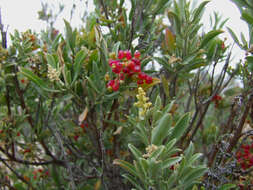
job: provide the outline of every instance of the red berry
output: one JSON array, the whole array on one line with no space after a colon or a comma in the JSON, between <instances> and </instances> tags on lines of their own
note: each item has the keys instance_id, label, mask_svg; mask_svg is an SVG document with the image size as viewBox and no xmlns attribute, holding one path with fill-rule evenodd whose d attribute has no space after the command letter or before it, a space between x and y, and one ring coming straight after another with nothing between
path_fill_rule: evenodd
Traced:
<instances>
[{"instance_id":1,"label":"red berry","mask_svg":"<svg viewBox=\"0 0 253 190\"><path fill-rule=\"evenodd\" d=\"M114 85L115 81L116 80L111 80L107 83L107 87L112 87Z\"/></svg>"},{"instance_id":2,"label":"red berry","mask_svg":"<svg viewBox=\"0 0 253 190\"><path fill-rule=\"evenodd\" d=\"M129 70L134 71L135 63L132 61L129 62L127 68L128 66Z\"/></svg>"},{"instance_id":3,"label":"red berry","mask_svg":"<svg viewBox=\"0 0 253 190\"><path fill-rule=\"evenodd\" d=\"M42 173L43 171L43 169L38 169L38 172Z\"/></svg>"},{"instance_id":4,"label":"red berry","mask_svg":"<svg viewBox=\"0 0 253 190\"><path fill-rule=\"evenodd\" d=\"M77 141L79 137L79 135L75 135L74 137L75 141Z\"/></svg>"},{"instance_id":5,"label":"red berry","mask_svg":"<svg viewBox=\"0 0 253 190\"><path fill-rule=\"evenodd\" d=\"M115 82L112 87L113 92L114 91L118 91L119 89L120 84L119 81L115 81Z\"/></svg>"},{"instance_id":6,"label":"red berry","mask_svg":"<svg viewBox=\"0 0 253 190\"><path fill-rule=\"evenodd\" d=\"M137 51L134 53L134 57L138 59L140 56L141 55L139 51Z\"/></svg>"},{"instance_id":7,"label":"red berry","mask_svg":"<svg viewBox=\"0 0 253 190\"><path fill-rule=\"evenodd\" d=\"M128 59L126 60L130 60L132 57L131 52L128 50L127 50L123 53L125 53L125 57Z\"/></svg>"},{"instance_id":8,"label":"red berry","mask_svg":"<svg viewBox=\"0 0 253 190\"><path fill-rule=\"evenodd\" d=\"M117 68L113 68L112 71L113 72L117 74L119 74L121 71L121 69L120 69L116 67Z\"/></svg>"},{"instance_id":9,"label":"red berry","mask_svg":"<svg viewBox=\"0 0 253 190\"><path fill-rule=\"evenodd\" d=\"M142 80L145 80L147 76L145 73L141 72L138 74L138 78Z\"/></svg>"},{"instance_id":10,"label":"red berry","mask_svg":"<svg viewBox=\"0 0 253 190\"><path fill-rule=\"evenodd\" d=\"M144 83L143 80L138 80L137 83L139 85L143 84Z\"/></svg>"},{"instance_id":11,"label":"red berry","mask_svg":"<svg viewBox=\"0 0 253 190\"><path fill-rule=\"evenodd\" d=\"M51 175L49 173L49 171L45 171L45 175L47 176Z\"/></svg>"},{"instance_id":12,"label":"red berry","mask_svg":"<svg viewBox=\"0 0 253 190\"><path fill-rule=\"evenodd\" d=\"M122 80L124 80L125 76L123 73L120 73L119 75L119 79Z\"/></svg>"},{"instance_id":13,"label":"red berry","mask_svg":"<svg viewBox=\"0 0 253 190\"><path fill-rule=\"evenodd\" d=\"M225 49L225 45L224 42L222 42L221 47L223 49Z\"/></svg>"},{"instance_id":14,"label":"red berry","mask_svg":"<svg viewBox=\"0 0 253 190\"><path fill-rule=\"evenodd\" d=\"M129 73L130 71L128 67L124 67L126 68L123 68L123 73Z\"/></svg>"},{"instance_id":15,"label":"red berry","mask_svg":"<svg viewBox=\"0 0 253 190\"><path fill-rule=\"evenodd\" d=\"M145 82L146 80L146 84L150 84L154 81L153 80L151 76L147 76Z\"/></svg>"},{"instance_id":16,"label":"red berry","mask_svg":"<svg viewBox=\"0 0 253 190\"><path fill-rule=\"evenodd\" d=\"M118 53L118 59L123 59L125 56L123 49L122 51L121 49Z\"/></svg>"},{"instance_id":17,"label":"red berry","mask_svg":"<svg viewBox=\"0 0 253 190\"><path fill-rule=\"evenodd\" d=\"M137 65L141 65L141 63L139 59L133 58L132 61Z\"/></svg>"}]
</instances>

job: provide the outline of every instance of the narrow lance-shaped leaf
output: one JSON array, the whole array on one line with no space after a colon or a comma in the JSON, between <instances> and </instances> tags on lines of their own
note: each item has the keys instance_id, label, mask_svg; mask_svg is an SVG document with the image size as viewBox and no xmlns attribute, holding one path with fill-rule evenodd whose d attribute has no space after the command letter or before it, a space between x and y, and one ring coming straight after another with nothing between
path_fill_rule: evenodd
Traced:
<instances>
[{"instance_id":1,"label":"narrow lance-shaped leaf","mask_svg":"<svg viewBox=\"0 0 253 190\"><path fill-rule=\"evenodd\" d=\"M47 63L54 68L57 68L57 65L54 58L51 54L48 54L46 55Z\"/></svg>"},{"instance_id":2,"label":"narrow lance-shaped leaf","mask_svg":"<svg viewBox=\"0 0 253 190\"><path fill-rule=\"evenodd\" d=\"M199 19L199 17L203 11L207 3L211 2L209 1L205 1L201 3L197 9L195 9L193 17L193 23L198 17Z\"/></svg>"},{"instance_id":3,"label":"narrow lance-shaped leaf","mask_svg":"<svg viewBox=\"0 0 253 190\"><path fill-rule=\"evenodd\" d=\"M33 82L43 90L50 92L60 92L57 90L49 88L45 82L31 71L25 68L21 67L20 72L21 73L26 77Z\"/></svg>"},{"instance_id":4,"label":"narrow lance-shaped leaf","mask_svg":"<svg viewBox=\"0 0 253 190\"><path fill-rule=\"evenodd\" d=\"M76 39L75 40L76 35L75 37L75 32L73 32L71 27L69 23L70 22L68 22L64 19L65 26L66 30L66 41L68 42L69 46L74 54L75 43Z\"/></svg>"},{"instance_id":5,"label":"narrow lance-shaped leaf","mask_svg":"<svg viewBox=\"0 0 253 190\"><path fill-rule=\"evenodd\" d=\"M87 54L84 50L80 50L77 54L75 59L74 66L74 75L72 83L75 81L80 73L84 59L86 58Z\"/></svg>"},{"instance_id":6,"label":"narrow lance-shaped leaf","mask_svg":"<svg viewBox=\"0 0 253 190\"><path fill-rule=\"evenodd\" d=\"M199 48L201 49L201 48L205 47L208 43L209 42L213 39L220 34L224 32L225 31L219 30L215 30L208 32L203 38L203 40L202 40Z\"/></svg>"},{"instance_id":7,"label":"narrow lance-shaped leaf","mask_svg":"<svg viewBox=\"0 0 253 190\"><path fill-rule=\"evenodd\" d=\"M158 124L152 131L151 139L151 143L156 145L160 145L166 136L168 135L169 129L171 125L171 115L167 113L165 113L162 117L158 123Z\"/></svg>"},{"instance_id":8,"label":"narrow lance-shaped leaf","mask_svg":"<svg viewBox=\"0 0 253 190\"><path fill-rule=\"evenodd\" d=\"M176 124L174 128L173 129L172 133L169 138L168 141L172 140L174 138L179 139L183 134L185 130L188 125L190 117L190 115L191 114L187 113L183 115Z\"/></svg>"},{"instance_id":9,"label":"narrow lance-shaped leaf","mask_svg":"<svg viewBox=\"0 0 253 190\"><path fill-rule=\"evenodd\" d=\"M169 158L164 161L163 161L162 165L162 169L165 169L171 167L173 165L174 165L180 161L181 161L182 158L180 157L173 157Z\"/></svg>"},{"instance_id":10,"label":"narrow lance-shaped leaf","mask_svg":"<svg viewBox=\"0 0 253 190\"><path fill-rule=\"evenodd\" d=\"M133 145L129 144L128 146L130 150L133 154L136 160L137 160L142 157L142 153Z\"/></svg>"},{"instance_id":11,"label":"narrow lance-shaped leaf","mask_svg":"<svg viewBox=\"0 0 253 190\"><path fill-rule=\"evenodd\" d=\"M239 41L236 35L231 28L227 27L228 31L230 34L232 38L237 45L242 48L242 46Z\"/></svg>"},{"instance_id":12,"label":"narrow lance-shaped leaf","mask_svg":"<svg viewBox=\"0 0 253 190\"><path fill-rule=\"evenodd\" d=\"M192 171L188 173L184 181L185 184L190 183L194 181L199 179L207 170L207 168L203 167L200 167L192 169Z\"/></svg>"},{"instance_id":13,"label":"narrow lance-shaped leaf","mask_svg":"<svg viewBox=\"0 0 253 190\"><path fill-rule=\"evenodd\" d=\"M139 177L138 173L136 171L134 166L130 163L123 160L115 159L113 162L113 164L121 166L123 168L130 173L136 177Z\"/></svg>"}]
</instances>

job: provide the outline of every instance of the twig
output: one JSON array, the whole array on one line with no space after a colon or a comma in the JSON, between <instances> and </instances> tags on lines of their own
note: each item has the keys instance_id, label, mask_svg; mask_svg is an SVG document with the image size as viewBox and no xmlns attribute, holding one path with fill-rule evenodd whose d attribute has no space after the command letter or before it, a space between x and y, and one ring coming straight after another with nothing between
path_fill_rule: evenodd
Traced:
<instances>
[{"instance_id":1,"label":"twig","mask_svg":"<svg viewBox=\"0 0 253 190\"><path fill-rule=\"evenodd\" d=\"M13 169L2 157L0 157L0 161L12 172L16 175L18 179L19 179L23 182L28 185L28 187L32 189L32 190L36 190L35 189L29 181L28 181L22 176Z\"/></svg>"}]
</instances>

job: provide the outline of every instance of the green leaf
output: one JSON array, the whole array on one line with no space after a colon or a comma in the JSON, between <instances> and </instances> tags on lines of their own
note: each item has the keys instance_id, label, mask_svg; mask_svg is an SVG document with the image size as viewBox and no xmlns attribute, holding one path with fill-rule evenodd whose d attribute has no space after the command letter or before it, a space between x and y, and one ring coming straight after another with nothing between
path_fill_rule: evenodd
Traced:
<instances>
[{"instance_id":1,"label":"green leaf","mask_svg":"<svg viewBox=\"0 0 253 190\"><path fill-rule=\"evenodd\" d=\"M56 69L57 69L57 65L54 58L51 54L47 54L46 56L47 62L49 65Z\"/></svg>"},{"instance_id":2,"label":"green leaf","mask_svg":"<svg viewBox=\"0 0 253 190\"><path fill-rule=\"evenodd\" d=\"M118 53L121 42L119 41L116 43L115 43L112 49L113 50L111 51L116 53L116 58L118 55Z\"/></svg>"},{"instance_id":3,"label":"green leaf","mask_svg":"<svg viewBox=\"0 0 253 190\"><path fill-rule=\"evenodd\" d=\"M162 169L165 169L171 167L171 166L176 164L176 163L180 162L182 158L180 157L171 157L173 158L169 158L163 161L162 164Z\"/></svg>"},{"instance_id":4,"label":"green leaf","mask_svg":"<svg viewBox=\"0 0 253 190\"><path fill-rule=\"evenodd\" d=\"M20 68L20 73L22 74L37 85L39 87L43 90L45 91L52 92L60 92L57 90L49 88L45 82L31 71L23 67Z\"/></svg>"},{"instance_id":5,"label":"green leaf","mask_svg":"<svg viewBox=\"0 0 253 190\"><path fill-rule=\"evenodd\" d=\"M61 181L59 177L60 175L58 173L55 165L53 165L52 168L51 172L52 170L52 177L58 188L61 188Z\"/></svg>"},{"instance_id":6,"label":"green leaf","mask_svg":"<svg viewBox=\"0 0 253 190\"><path fill-rule=\"evenodd\" d=\"M186 160L190 159L192 156L194 152L194 146L192 142L190 142L190 144L184 152L184 153Z\"/></svg>"},{"instance_id":7,"label":"green leaf","mask_svg":"<svg viewBox=\"0 0 253 190\"><path fill-rule=\"evenodd\" d=\"M15 185L14 183L14 188L20 190L24 190L28 189L24 187L22 183L16 183Z\"/></svg>"},{"instance_id":8,"label":"green leaf","mask_svg":"<svg viewBox=\"0 0 253 190\"><path fill-rule=\"evenodd\" d=\"M173 128L172 133L170 136L168 140L169 141L175 138L178 139L182 136L185 130L188 125L190 119L190 115L191 114L187 113L185 114L178 120L176 124Z\"/></svg>"},{"instance_id":9,"label":"green leaf","mask_svg":"<svg viewBox=\"0 0 253 190\"><path fill-rule=\"evenodd\" d=\"M136 171L135 167L130 163L123 160L117 159L116 158L113 162L113 164L119 165L120 166L130 173L136 177L139 177L139 175Z\"/></svg>"},{"instance_id":10,"label":"green leaf","mask_svg":"<svg viewBox=\"0 0 253 190\"><path fill-rule=\"evenodd\" d=\"M239 41L236 35L231 28L227 27L228 31L236 44L240 47L242 48L242 46Z\"/></svg>"},{"instance_id":11,"label":"green leaf","mask_svg":"<svg viewBox=\"0 0 253 190\"><path fill-rule=\"evenodd\" d=\"M137 182L135 178L127 174L126 174L121 175L125 178L131 183L139 190L144 190L139 184L141 183Z\"/></svg>"},{"instance_id":12,"label":"green leaf","mask_svg":"<svg viewBox=\"0 0 253 190\"><path fill-rule=\"evenodd\" d=\"M253 25L253 19L252 15L251 15L245 11L243 11L242 14L241 18L247 22L248 24Z\"/></svg>"},{"instance_id":13,"label":"green leaf","mask_svg":"<svg viewBox=\"0 0 253 190\"><path fill-rule=\"evenodd\" d=\"M75 58L74 67L74 75L72 83L73 85L73 83L77 78L80 73L82 66L83 62L87 55L87 52L83 51L85 50L80 50L77 54Z\"/></svg>"},{"instance_id":14,"label":"green leaf","mask_svg":"<svg viewBox=\"0 0 253 190\"><path fill-rule=\"evenodd\" d=\"M90 85L95 91L97 93L99 93L99 91L92 80L87 76L86 77L86 78L88 81Z\"/></svg>"},{"instance_id":15,"label":"green leaf","mask_svg":"<svg viewBox=\"0 0 253 190\"><path fill-rule=\"evenodd\" d=\"M211 2L209 1L205 1L201 3L198 8L194 10L193 17L192 23L193 22L197 19L199 18L199 17L202 13L207 3Z\"/></svg>"},{"instance_id":16,"label":"green leaf","mask_svg":"<svg viewBox=\"0 0 253 190\"><path fill-rule=\"evenodd\" d=\"M184 183L186 184L188 183L190 184L196 180L198 180L202 175L203 177L203 175L207 170L207 168L205 167L199 167L197 168L193 168L191 172L188 173L185 177Z\"/></svg>"},{"instance_id":17,"label":"green leaf","mask_svg":"<svg viewBox=\"0 0 253 190\"><path fill-rule=\"evenodd\" d=\"M203 40L202 40L199 48L201 49L201 48L205 47L208 43L209 42L213 39L220 34L224 32L225 31L219 30L215 30L208 32L205 36L204 34Z\"/></svg>"},{"instance_id":18,"label":"green leaf","mask_svg":"<svg viewBox=\"0 0 253 190\"><path fill-rule=\"evenodd\" d=\"M173 106L175 102L174 100L172 101L168 104L167 104L163 110L162 109L163 114L168 113L170 112L173 107Z\"/></svg>"},{"instance_id":19,"label":"green leaf","mask_svg":"<svg viewBox=\"0 0 253 190\"><path fill-rule=\"evenodd\" d=\"M219 190L229 190L233 188L236 188L236 185L234 184L226 184L222 185L222 186L217 189Z\"/></svg>"},{"instance_id":20,"label":"green leaf","mask_svg":"<svg viewBox=\"0 0 253 190\"><path fill-rule=\"evenodd\" d=\"M191 165L203 155L202 153L197 153L195 154L189 159L188 164Z\"/></svg>"},{"instance_id":21,"label":"green leaf","mask_svg":"<svg viewBox=\"0 0 253 190\"><path fill-rule=\"evenodd\" d=\"M150 158L154 158L156 161L158 158L163 152L165 148L165 146L161 145L163 146L160 146L153 152L152 153L150 156Z\"/></svg>"},{"instance_id":22,"label":"green leaf","mask_svg":"<svg viewBox=\"0 0 253 190\"><path fill-rule=\"evenodd\" d=\"M158 122L158 124L152 131L151 139L151 143L156 145L160 145L164 139L168 135L170 127L171 127L172 119L171 120L171 115L167 113L166 112Z\"/></svg>"},{"instance_id":23,"label":"green leaf","mask_svg":"<svg viewBox=\"0 0 253 190\"><path fill-rule=\"evenodd\" d=\"M64 19L65 26L66 30L66 40L68 44L71 49L73 54L74 54L75 51L74 51L76 39L76 32L73 32L71 27L69 23L70 22L68 22Z\"/></svg>"},{"instance_id":24,"label":"green leaf","mask_svg":"<svg viewBox=\"0 0 253 190\"><path fill-rule=\"evenodd\" d=\"M136 160L137 160L142 157L142 153L133 145L132 144L128 144L128 146L130 150L134 156Z\"/></svg>"}]
</instances>

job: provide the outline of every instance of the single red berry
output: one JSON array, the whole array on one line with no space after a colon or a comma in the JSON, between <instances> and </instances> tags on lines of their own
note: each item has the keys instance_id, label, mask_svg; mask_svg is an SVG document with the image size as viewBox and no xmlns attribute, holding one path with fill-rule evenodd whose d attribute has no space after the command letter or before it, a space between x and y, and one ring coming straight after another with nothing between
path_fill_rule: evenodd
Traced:
<instances>
[{"instance_id":1,"label":"single red berry","mask_svg":"<svg viewBox=\"0 0 253 190\"><path fill-rule=\"evenodd\" d=\"M45 172L46 177L47 176L51 175L50 174L48 170L46 171Z\"/></svg>"},{"instance_id":2,"label":"single red berry","mask_svg":"<svg viewBox=\"0 0 253 190\"><path fill-rule=\"evenodd\" d=\"M114 91L118 91L119 89L120 84L118 80L116 81L115 82L112 87L113 92Z\"/></svg>"},{"instance_id":3,"label":"single red berry","mask_svg":"<svg viewBox=\"0 0 253 190\"><path fill-rule=\"evenodd\" d=\"M122 51L121 49L118 53L118 59L123 59L125 56L123 49Z\"/></svg>"},{"instance_id":4,"label":"single red berry","mask_svg":"<svg viewBox=\"0 0 253 190\"><path fill-rule=\"evenodd\" d=\"M134 53L134 57L138 59L139 59L140 55L141 55L139 51L137 51Z\"/></svg>"},{"instance_id":5,"label":"single red berry","mask_svg":"<svg viewBox=\"0 0 253 190\"><path fill-rule=\"evenodd\" d=\"M138 74L138 78L142 80L145 80L147 76L145 73L141 72Z\"/></svg>"},{"instance_id":6,"label":"single red berry","mask_svg":"<svg viewBox=\"0 0 253 190\"><path fill-rule=\"evenodd\" d=\"M129 69L129 70L134 71L135 63L132 61L130 61L127 66Z\"/></svg>"},{"instance_id":7,"label":"single red berry","mask_svg":"<svg viewBox=\"0 0 253 190\"><path fill-rule=\"evenodd\" d=\"M24 85L25 81L24 79L23 79L21 79L21 83L23 83Z\"/></svg>"},{"instance_id":8,"label":"single red berry","mask_svg":"<svg viewBox=\"0 0 253 190\"><path fill-rule=\"evenodd\" d=\"M129 73L130 71L128 67L124 67L126 68L123 68L123 73Z\"/></svg>"},{"instance_id":9,"label":"single red berry","mask_svg":"<svg viewBox=\"0 0 253 190\"><path fill-rule=\"evenodd\" d=\"M17 136L20 136L20 132L17 132Z\"/></svg>"},{"instance_id":10,"label":"single red berry","mask_svg":"<svg viewBox=\"0 0 253 190\"><path fill-rule=\"evenodd\" d=\"M125 53L125 57L128 59L126 60L130 60L132 57L131 52L128 50L127 50L123 53Z\"/></svg>"},{"instance_id":11,"label":"single red berry","mask_svg":"<svg viewBox=\"0 0 253 190\"><path fill-rule=\"evenodd\" d=\"M119 74L121 71L121 69L120 69L116 67L117 68L113 68L112 71L113 72L117 74Z\"/></svg>"},{"instance_id":12,"label":"single red berry","mask_svg":"<svg viewBox=\"0 0 253 190\"><path fill-rule=\"evenodd\" d=\"M42 173L43 171L43 169L38 169L38 172Z\"/></svg>"},{"instance_id":13,"label":"single red berry","mask_svg":"<svg viewBox=\"0 0 253 190\"><path fill-rule=\"evenodd\" d=\"M145 82L142 80L138 80L137 83L139 85L143 84Z\"/></svg>"},{"instance_id":14,"label":"single red berry","mask_svg":"<svg viewBox=\"0 0 253 190\"><path fill-rule=\"evenodd\" d=\"M153 82L153 78L151 76L147 76L145 81L147 85L148 84L151 84Z\"/></svg>"},{"instance_id":15,"label":"single red berry","mask_svg":"<svg viewBox=\"0 0 253 190\"><path fill-rule=\"evenodd\" d=\"M225 46L224 42L222 42L221 47L224 51L225 48Z\"/></svg>"},{"instance_id":16,"label":"single red berry","mask_svg":"<svg viewBox=\"0 0 253 190\"><path fill-rule=\"evenodd\" d=\"M132 61L137 65L141 65L141 63L139 59L133 58Z\"/></svg>"},{"instance_id":17,"label":"single red berry","mask_svg":"<svg viewBox=\"0 0 253 190\"><path fill-rule=\"evenodd\" d=\"M116 80L111 80L107 83L107 87L112 87L114 85L115 81Z\"/></svg>"},{"instance_id":18,"label":"single red berry","mask_svg":"<svg viewBox=\"0 0 253 190\"><path fill-rule=\"evenodd\" d=\"M75 135L74 137L75 141L77 141L79 137L79 135Z\"/></svg>"},{"instance_id":19,"label":"single red berry","mask_svg":"<svg viewBox=\"0 0 253 190\"><path fill-rule=\"evenodd\" d=\"M124 80L125 76L123 73L120 73L119 75L119 79L122 80Z\"/></svg>"}]
</instances>

